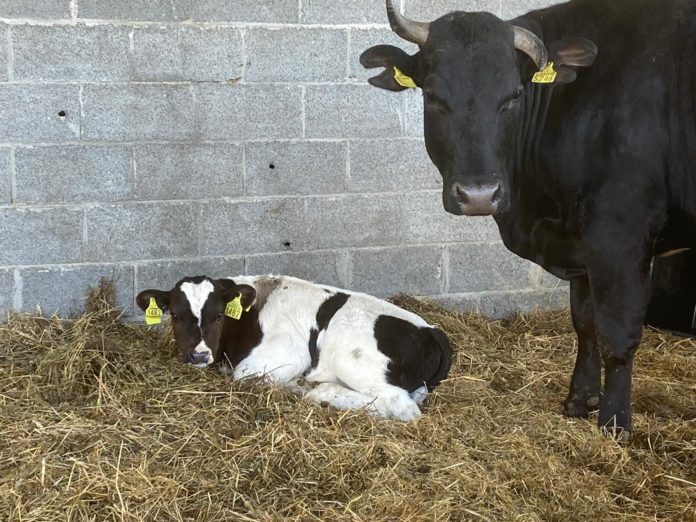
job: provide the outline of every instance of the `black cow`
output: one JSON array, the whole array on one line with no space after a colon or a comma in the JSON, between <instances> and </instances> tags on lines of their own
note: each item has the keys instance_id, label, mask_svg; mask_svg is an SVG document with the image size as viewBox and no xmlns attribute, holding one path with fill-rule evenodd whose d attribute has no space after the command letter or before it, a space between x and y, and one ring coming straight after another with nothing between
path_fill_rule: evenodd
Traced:
<instances>
[{"instance_id":1,"label":"black cow","mask_svg":"<svg viewBox=\"0 0 696 522\"><path fill-rule=\"evenodd\" d=\"M458 215L494 215L506 248L570 282L572 315L580 346L564 411L567 416L584 417L599 404L599 426L628 439L631 429L631 371L650 297L651 259L667 251L696 247L696 0L576 0L504 21L489 13L453 12L430 23L410 21L395 11L390 0L386 2L392 30L421 48L413 57L392 46L376 46L362 53L363 66L387 68L369 83L393 91L403 90L409 76L424 93L425 147L444 180L443 200L446 211ZM537 71L556 72L555 82L547 84L532 81ZM605 367L604 391L601 395L601 361Z\"/></svg>"}]
</instances>

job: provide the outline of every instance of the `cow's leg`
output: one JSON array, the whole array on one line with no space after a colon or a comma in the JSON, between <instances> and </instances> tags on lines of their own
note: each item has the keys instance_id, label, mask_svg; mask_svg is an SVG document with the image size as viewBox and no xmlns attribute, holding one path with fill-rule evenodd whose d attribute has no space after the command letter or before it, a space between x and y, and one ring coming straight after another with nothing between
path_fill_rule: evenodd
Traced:
<instances>
[{"instance_id":1,"label":"cow's leg","mask_svg":"<svg viewBox=\"0 0 696 522\"><path fill-rule=\"evenodd\" d=\"M595 326L598 344L605 368L605 380L598 421L600 427L626 440L631 436L631 378L634 355L640 341L650 295L649 273L650 259L650 241L641 244L631 243L630 238L622 237L605 229L605 241L589 257L588 272L592 295Z\"/></svg>"},{"instance_id":2,"label":"cow's leg","mask_svg":"<svg viewBox=\"0 0 696 522\"><path fill-rule=\"evenodd\" d=\"M597 344L594 321L593 305L589 283L587 276L570 282L570 299L573 324L578 340L578 351L568 396L564 402L563 412L566 416L573 417L587 418L590 412L599 406L601 386L601 363L599 350Z\"/></svg>"}]
</instances>

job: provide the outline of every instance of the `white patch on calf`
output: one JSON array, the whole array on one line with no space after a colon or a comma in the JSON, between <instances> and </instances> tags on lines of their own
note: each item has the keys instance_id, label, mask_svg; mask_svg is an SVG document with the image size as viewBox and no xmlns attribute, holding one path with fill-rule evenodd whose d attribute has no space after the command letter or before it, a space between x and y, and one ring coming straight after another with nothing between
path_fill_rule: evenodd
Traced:
<instances>
[{"instance_id":1,"label":"white patch on calf","mask_svg":"<svg viewBox=\"0 0 696 522\"><path fill-rule=\"evenodd\" d=\"M180 285L180 289L187 298L189 303L191 312L198 320L198 324L200 328L201 323L202 309L209 296L214 290L213 284L209 280L205 280L198 284L190 282L185 282Z\"/></svg>"}]
</instances>

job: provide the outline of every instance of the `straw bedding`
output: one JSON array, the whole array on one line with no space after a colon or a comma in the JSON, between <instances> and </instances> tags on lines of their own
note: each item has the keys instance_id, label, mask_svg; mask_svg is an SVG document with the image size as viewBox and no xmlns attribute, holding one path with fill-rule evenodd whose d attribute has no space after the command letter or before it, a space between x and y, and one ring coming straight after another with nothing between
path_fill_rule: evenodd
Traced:
<instances>
[{"instance_id":1,"label":"straw bedding","mask_svg":"<svg viewBox=\"0 0 696 522\"><path fill-rule=\"evenodd\" d=\"M305 402L289 393L254 382L236 382L212 370L199 370L179 363L169 333L125 323L107 303L112 290L107 283L90 297L89 313L70 321L12 314L0 329L0 520L321 520L412 521L429 520L696 520L696 341L647 330L636 364L634 391L635 438L628 446L600 436L593 422L565 419L560 413L575 352L575 340L567 313L538 313L500 322L453 312L400 295L395 300L446 330L456 351L451 377L424 403L424 417L412 423L373 419L362 412L341 412Z\"/></svg>"}]
</instances>

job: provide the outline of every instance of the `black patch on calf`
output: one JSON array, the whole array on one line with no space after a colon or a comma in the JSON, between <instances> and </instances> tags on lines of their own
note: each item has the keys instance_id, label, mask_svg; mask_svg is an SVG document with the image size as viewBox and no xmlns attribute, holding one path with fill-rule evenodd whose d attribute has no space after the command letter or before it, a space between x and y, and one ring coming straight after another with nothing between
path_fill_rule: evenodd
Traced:
<instances>
[{"instance_id":1,"label":"black patch on calf","mask_svg":"<svg viewBox=\"0 0 696 522\"><path fill-rule=\"evenodd\" d=\"M311 368L316 368L318 361L319 354L318 352L317 343L319 331L315 328L310 329L310 337L308 345L311 359Z\"/></svg>"},{"instance_id":2,"label":"black patch on calf","mask_svg":"<svg viewBox=\"0 0 696 522\"><path fill-rule=\"evenodd\" d=\"M317 310L316 319L317 327L310 330L310 336L308 346L311 359L311 368L316 368L319 358L319 352L317 344L319 333L327 328L334 315L344 306L350 295L341 292L334 294L323 302Z\"/></svg>"},{"instance_id":3,"label":"black patch on calf","mask_svg":"<svg viewBox=\"0 0 696 522\"><path fill-rule=\"evenodd\" d=\"M219 351L221 355L220 359L229 363L232 369L250 354L252 349L259 345L262 341L263 335L260 324L258 320L259 312L258 308L254 307L248 312L244 312L238 320L225 316L223 330L220 342L221 346Z\"/></svg>"},{"instance_id":4,"label":"black patch on calf","mask_svg":"<svg viewBox=\"0 0 696 522\"><path fill-rule=\"evenodd\" d=\"M319 331L324 330L327 328L330 321L339 309L343 307L349 298L349 295L344 293L339 292L330 297L321 304L317 312L316 321Z\"/></svg>"},{"instance_id":5,"label":"black patch on calf","mask_svg":"<svg viewBox=\"0 0 696 522\"><path fill-rule=\"evenodd\" d=\"M430 327L419 327L405 320L390 316L383 315L378 317L374 329L374 334L377 341L378 349L390 359L387 374L387 379L390 384L401 387L411 392L425 384L430 391L446 377L452 363L452 353L449 341L443 332L438 329Z\"/></svg>"}]
</instances>

